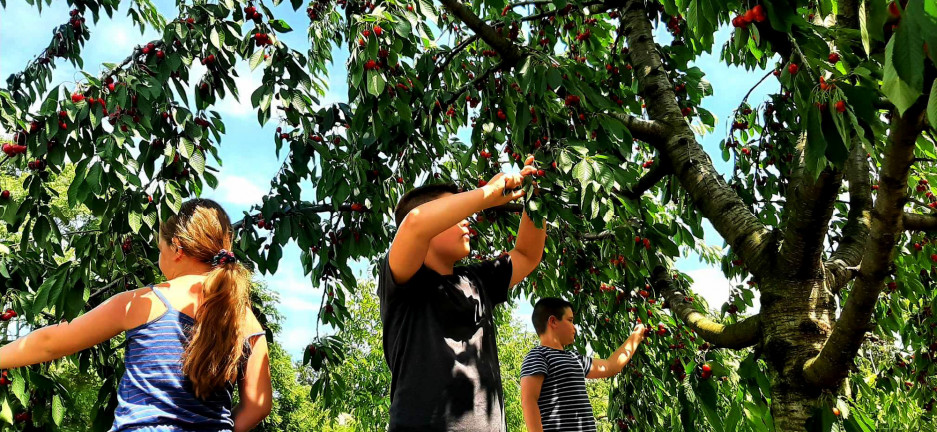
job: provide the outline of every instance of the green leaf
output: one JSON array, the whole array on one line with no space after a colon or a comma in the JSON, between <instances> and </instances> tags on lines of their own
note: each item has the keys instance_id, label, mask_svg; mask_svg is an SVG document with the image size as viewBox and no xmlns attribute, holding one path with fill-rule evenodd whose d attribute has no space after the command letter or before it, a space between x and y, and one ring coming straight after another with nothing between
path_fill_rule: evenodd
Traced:
<instances>
[{"instance_id":1,"label":"green leaf","mask_svg":"<svg viewBox=\"0 0 937 432\"><path fill-rule=\"evenodd\" d=\"M698 381L695 391L698 399L705 415L713 429L718 432L724 430L722 420L718 411L718 393L716 385L712 379Z\"/></svg>"},{"instance_id":2,"label":"green leaf","mask_svg":"<svg viewBox=\"0 0 937 432\"><path fill-rule=\"evenodd\" d=\"M427 17L428 20L435 23L438 23L438 19L436 11L431 0L419 0L419 9L422 14Z\"/></svg>"},{"instance_id":3,"label":"green leaf","mask_svg":"<svg viewBox=\"0 0 937 432\"><path fill-rule=\"evenodd\" d=\"M186 137L182 137L179 142L177 149L180 155L188 160L190 158L194 150L194 143Z\"/></svg>"},{"instance_id":4,"label":"green leaf","mask_svg":"<svg viewBox=\"0 0 937 432\"><path fill-rule=\"evenodd\" d=\"M58 394L53 395L52 408L52 417L54 422L57 426L61 426L64 416L64 409L61 398Z\"/></svg>"},{"instance_id":5,"label":"green leaf","mask_svg":"<svg viewBox=\"0 0 937 432\"><path fill-rule=\"evenodd\" d=\"M937 80L935 80L930 91L929 95L929 99L927 109L927 114L928 122L932 125L937 125Z\"/></svg>"},{"instance_id":6,"label":"green leaf","mask_svg":"<svg viewBox=\"0 0 937 432\"><path fill-rule=\"evenodd\" d=\"M593 176L593 171L590 163L586 160L582 160L573 167L572 175L579 180L582 185L585 186L592 180Z\"/></svg>"},{"instance_id":7,"label":"green leaf","mask_svg":"<svg viewBox=\"0 0 937 432\"><path fill-rule=\"evenodd\" d=\"M205 158L201 151L195 151L189 159L190 164L195 170L199 175L203 175L205 170Z\"/></svg>"},{"instance_id":8,"label":"green leaf","mask_svg":"<svg viewBox=\"0 0 937 432\"><path fill-rule=\"evenodd\" d=\"M367 88L369 93L377 98L383 91L385 86L385 80L382 74L373 70L369 75L368 78Z\"/></svg>"},{"instance_id":9,"label":"green leaf","mask_svg":"<svg viewBox=\"0 0 937 432\"><path fill-rule=\"evenodd\" d=\"M58 104L58 98L60 86L56 86L50 91L42 105L40 110L40 114L43 115L48 116L52 115L56 112Z\"/></svg>"},{"instance_id":10,"label":"green leaf","mask_svg":"<svg viewBox=\"0 0 937 432\"><path fill-rule=\"evenodd\" d=\"M58 272L43 281L43 284L38 289L34 298L31 310L33 317L38 315L50 304L50 294L54 286L57 282Z\"/></svg>"},{"instance_id":11,"label":"green leaf","mask_svg":"<svg viewBox=\"0 0 937 432\"><path fill-rule=\"evenodd\" d=\"M2 407L0 407L0 420L2 420L8 424L13 425L13 415L12 410L9 404L8 398L4 395L2 403Z\"/></svg>"},{"instance_id":12,"label":"green leaf","mask_svg":"<svg viewBox=\"0 0 937 432\"><path fill-rule=\"evenodd\" d=\"M15 369L10 371L12 375L12 381L11 388L12 392L24 407L28 405L28 396L26 392L26 378L21 375L18 370Z\"/></svg>"},{"instance_id":13,"label":"green leaf","mask_svg":"<svg viewBox=\"0 0 937 432\"><path fill-rule=\"evenodd\" d=\"M213 27L210 33L210 41L213 46L220 51L223 49L224 34L217 31L217 28Z\"/></svg>"},{"instance_id":14,"label":"green leaf","mask_svg":"<svg viewBox=\"0 0 937 432\"><path fill-rule=\"evenodd\" d=\"M276 19L278 20L273 20L269 22L269 23L273 29L280 33L287 33L292 31L292 29L285 21L281 19Z\"/></svg>"},{"instance_id":15,"label":"green leaf","mask_svg":"<svg viewBox=\"0 0 937 432\"><path fill-rule=\"evenodd\" d=\"M249 61L249 66L252 71L263 61L264 57L264 51L258 49L251 57ZM256 107L258 102L255 102L254 95L252 94L251 100L253 105ZM255 90L254 94L256 94L258 90Z\"/></svg>"},{"instance_id":16,"label":"green leaf","mask_svg":"<svg viewBox=\"0 0 937 432\"><path fill-rule=\"evenodd\" d=\"M128 222L133 232L139 234L139 231L142 226L142 214L136 211L130 211L128 215Z\"/></svg>"},{"instance_id":17,"label":"green leaf","mask_svg":"<svg viewBox=\"0 0 937 432\"><path fill-rule=\"evenodd\" d=\"M902 21L892 39L894 45L891 57L886 57L886 61L891 61L899 78L915 89L922 90L923 84L924 61L923 38L920 32L920 28L913 13L904 13Z\"/></svg>"},{"instance_id":18,"label":"green leaf","mask_svg":"<svg viewBox=\"0 0 937 432\"><path fill-rule=\"evenodd\" d=\"M807 127L806 160L807 170L817 179L821 170L826 164L825 156L827 144L825 140L821 123L820 113L813 109L809 109L807 116Z\"/></svg>"},{"instance_id":19,"label":"green leaf","mask_svg":"<svg viewBox=\"0 0 937 432\"><path fill-rule=\"evenodd\" d=\"M922 88L916 88L910 83L903 81L898 75L895 65L893 53L895 49L895 38L893 37L888 43L886 47L886 60L882 91L896 107L898 109L899 115L903 115L906 110L921 96Z\"/></svg>"}]
</instances>

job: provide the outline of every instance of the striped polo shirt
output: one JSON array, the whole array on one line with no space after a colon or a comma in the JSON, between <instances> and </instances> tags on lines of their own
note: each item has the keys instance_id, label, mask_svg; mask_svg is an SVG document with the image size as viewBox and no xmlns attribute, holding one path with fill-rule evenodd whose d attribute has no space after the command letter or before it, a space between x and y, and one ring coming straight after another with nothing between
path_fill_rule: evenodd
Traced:
<instances>
[{"instance_id":1,"label":"striped polo shirt","mask_svg":"<svg viewBox=\"0 0 937 432\"><path fill-rule=\"evenodd\" d=\"M521 377L539 375L543 375L544 379L537 403L539 408L544 432L555 431L571 432L576 431L597 431L592 407L585 386L585 377L591 367L592 359L575 353L543 346L539 346L529 351L522 364Z\"/></svg>"},{"instance_id":2,"label":"striped polo shirt","mask_svg":"<svg viewBox=\"0 0 937 432\"><path fill-rule=\"evenodd\" d=\"M118 399L112 431L167 432L178 432L199 430L230 431L234 425L231 413L233 384L229 383L205 399L198 399L195 395L190 382L182 373L182 358L191 328L196 323L193 318L176 310L157 288L151 287L153 291L166 306L166 312L156 319L126 332L128 344L125 353L125 371L118 388ZM248 341L259 334L249 335L244 348L249 349Z\"/></svg>"}]
</instances>

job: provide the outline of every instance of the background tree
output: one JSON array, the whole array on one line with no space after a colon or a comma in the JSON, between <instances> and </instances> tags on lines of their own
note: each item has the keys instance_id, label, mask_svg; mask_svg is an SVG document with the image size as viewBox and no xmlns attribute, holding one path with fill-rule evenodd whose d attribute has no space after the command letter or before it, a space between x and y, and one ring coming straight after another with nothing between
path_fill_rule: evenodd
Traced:
<instances>
[{"instance_id":1,"label":"background tree","mask_svg":"<svg viewBox=\"0 0 937 432\"><path fill-rule=\"evenodd\" d=\"M779 430L870 428L885 420L855 404L882 391L914 401L893 408L916 429L933 406L935 337L932 234L937 224L929 181L933 181L937 7L932 1L772 0L757 2L689 0L485 1L291 1L293 9L307 8L309 45L297 51L276 37L292 29L263 2L178 2L178 15L166 20L147 2L135 2L131 13L139 25L159 29L162 38L142 44L124 61L71 87L48 85L56 61L80 62L80 47L90 36L83 20L114 9L115 1L81 0L43 52L0 91L0 124L15 134L2 162L25 174L22 194L4 198L2 219L21 237L0 260L4 298L31 326L74 317L109 294L154 277L152 236L158 220L217 180L207 160L220 146L225 123L211 108L221 95L249 92L261 124L276 118L280 125L271 147L288 154L266 197L238 223L238 253L262 273L275 272L287 241L300 245L303 268L326 291L318 321L341 330L351 322L346 300L357 285L348 262L382 255L394 234L388 211L404 191L426 181L454 181L468 189L532 152L543 168L523 205L532 216L545 216L552 226L545 262L521 291L570 296L585 325L577 348L608 355L638 317L653 326L651 342L627 377L618 381L609 407L622 427ZM716 125L713 115L698 105L712 90L693 60L712 49L717 28L734 25L733 41L720 48L726 64L773 71L783 90L764 101L740 101L721 151L735 166L728 180L719 175L697 137ZM687 290L689 281L669 268L674 257L694 250L728 275L748 277L717 318ZM67 161L76 164L67 203L87 207L93 230L67 236L48 210L54 197L48 182ZM486 212L474 221L476 259L511 248L519 204ZM333 44L348 52L348 101L330 106L317 105ZM79 354L74 360L105 379L98 405L103 413L114 407L115 347L104 346ZM875 349L867 335L902 347L894 369L871 384L854 372ZM257 89L236 89L233 66L238 60L264 71ZM318 367L339 365L346 347L332 339L317 340ZM729 250L707 247L702 241L705 218L724 239ZM0 413L7 420L26 402L1 393L7 406ZM54 385L41 391L49 406L64 392ZM322 397L344 389L333 380L319 384ZM760 293L760 313L744 318L755 292ZM310 181L316 197L308 202L300 197L303 181ZM194 60L208 68L202 77L189 76ZM42 388L43 378L29 375L28 388ZM51 425L56 417L43 414L32 421ZM736 366L731 350L747 349ZM184 88L190 83L197 89L191 102Z\"/></svg>"}]
</instances>

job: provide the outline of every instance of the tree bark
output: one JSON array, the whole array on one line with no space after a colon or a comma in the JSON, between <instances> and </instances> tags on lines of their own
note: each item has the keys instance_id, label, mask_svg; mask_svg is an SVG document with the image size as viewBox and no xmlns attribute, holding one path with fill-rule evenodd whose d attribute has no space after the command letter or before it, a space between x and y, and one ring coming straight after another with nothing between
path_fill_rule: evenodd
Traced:
<instances>
[{"instance_id":1,"label":"tree bark","mask_svg":"<svg viewBox=\"0 0 937 432\"><path fill-rule=\"evenodd\" d=\"M835 299L821 276L812 280L788 279L775 278L764 281L761 288L762 339L760 345L765 360L768 365L772 384L771 395L771 411L778 431L806 431L805 422L811 415L823 388L807 384L802 375L803 365L820 351L830 332L836 308Z\"/></svg>"},{"instance_id":2,"label":"tree bark","mask_svg":"<svg viewBox=\"0 0 937 432\"><path fill-rule=\"evenodd\" d=\"M652 276L653 286L657 292L661 294L674 315L682 320L702 338L716 347L723 348L740 349L753 346L759 341L762 322L759 314L733 324L725 325L716 322L704 314L699 312L693 304L686 301L686 294L674 287L669 272L659 265Z\"/></svg>"},{"instance_id":3,"label":"tree bark","mask_svg":"<svg viewBox=\"0 0 937 432\"><path fill-rule=\"evenodd\" d=\"M914 156L915 143L923 127L923 117L926 104L922 97L902 115L895 114L890 133L890 143L885 156L878 195L873 212L870 238L862 258L862 264L855 283L838 321L820 353L805 364L803 374L810 384L825 387L833 387L847 376L850 367L869 327L872 313L893 260L894 247L901 232L901 220L908 193L907 180Z\"/></svg>"},{"instance_id":4,"label":"tree bark","mask_svg":"<svg viewBox=\"0 0 937 432\"><path fill-rule=\"evenodd\" d=\"M845 174L848 184L850 200L847 221L842 231L842 237L835 251L825 265L828 283L834 293L842 289L855 275L855 270L860 264L864 247L868 238L871 222L871 212L872 204L870 166L863 146L856 141L847 164Z\"/></svg>"},{"instance_id":5,"label":"tree bark","mask_svg":"<svg viewBox=\"0 0 937 432\"><path fill-rule=\"evenodd\" d=\"M640 95L652 103L647 104L650 118L672 131L670 138L663 143L654 146L669 160L674 173L697 207L738 255L744 259L752 273L760 277L769 276L774 268L774 257L777 250L775 238L769 231L748 209L740 198L726 183L714 168L711 159L698 142L682 114L653 39L651 24L645 13L643 2L629 0L622 9L622 19L626 39L630 48Z\"/></svg>"},{"instance_id":6,"label":"tree bark","mask_svg":"<svg viewBox=\"0 0 937 432\"><path fill-rule=\"evenodd\" d=\"M903 216L903 225L904 229L912 231L928 231L937 230L937 214L925 214L905 213Z\"/></svg>"}]
</instances>

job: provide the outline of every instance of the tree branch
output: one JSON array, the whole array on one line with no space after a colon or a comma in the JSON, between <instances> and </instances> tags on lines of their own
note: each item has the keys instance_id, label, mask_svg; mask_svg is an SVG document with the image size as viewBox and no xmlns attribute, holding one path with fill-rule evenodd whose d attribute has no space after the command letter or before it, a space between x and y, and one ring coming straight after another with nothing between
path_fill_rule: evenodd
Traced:
<instances>
[{"instance_id":1,"label":"tree branch","mask_svg":"<svg viewBox=\"0 0 937 432\"><path fill-rule=\"evenodd\" d=\"M908 191L907 182L914 155L915 143L923 128L923 117L926 99L922 97L901 116L895 113L890 132L890 144L887 149L881 173L880 189L873 209L870 237L864 250L861 267L854 286L830 335L819 354L805 363L803 373L809 383L823 387L832 387L844 379L869 327L872 312L882 290L885 277L889 274L889 267L893 265L893 253L896 242L901 233L901 221Z\"/></svg>"},{"instance_id":2,"label":"tree branch","mask_svg":"<svg viewBox=\"0 0 937 432\"><path fill-rule=\"evenodd\" d=\"M518 63L522 56L522 52L517 46L507 39L499 35L495 29L483 21L467 7L457 0L440 0L443 5L456 17L460 20L467 26L485 42L498 52L502 59L501 64L510 67Z\"/></svg>"},{"instance_id":3,"label":"tree branch","mask_svg":"<svg viewBox=\"0 0 937 432\"><path fill-rule=\"evenodd\" d=\"M754 276L765 276L772 273L777 240L746 206L715 169L711 159L698 142L682 114L653 37L651 25L641 1L628 0L622 14L622 22L626 23L625 32L639 86L639 94L645 98L650 118L661 125L669 134L668 139L659 144L652 143L669 163L674 173L697 207L740 257L745 260Z\"/></svg>"},{"instance_id":4,"label":"tree branch","mask_svg":"<svg viewBox=\"0 0 937 432\"><path fill-rule=\"evenodd\" d=\"M673 282L668 271L661 266L657 266L652 276L652 283L655 290L663 296L673 314L683 321L705 340L718 348L743 349L757 344L761 337L761 316L757 315L729 325L717 323L696 309L693 304L685 300L686 294L673 287Z\"/></svg>"},{"instance_id":5,"label":"tree branch","mask_svg":"<svg viewBox=\"0 0 937 432\"><path fill-rule=\"evenodd\" d=\"M650 171L643 176L633 185L631 187L624 190L617 191L619 195L631 200L638 200L642 195L668 175L672 174L669 164L659 163L654 165Z\"/></svg>"},{"instance_id":6,"label":"tree branch","mask_svg":"<svg viewBox=\"0 0 937 432\"><path fill-rule=\"evenodd\" d=\"M472 43L479 39L479 35L475 34L462 42L451 50L449 54L439 66L435 70L437 74L445 70L458 53L462 51L466 48Z\"/></svg>"},{"instance_id":7,"label":"tree branch","mask_svg":"<svg viewBox=\"0 0 937 432\"><path fill-rule=\"evenodd\" d=\"M778 260L787 275L796 279L814 278L820 275L824 240L829 229L829 222L833 213L835 201L842 183L843 172L829 168L824 169L816 179L807 170L802 162L805 157L806 133L801 133L796 149L801 158L786 196L787 203L782 222L784 227L782 244Z\"/></svg>"},{"instance_id":8,"label":"tree branch","mask_svg":"<svg viewBox=\"0 0 937 432\"><path fill-rule=\"evenodd\" d=\"M848 182L850 200L847 221L842 231L842 239L830 258L824 265L828 273L828 286L835 293L844 287L857 273L853 270L860 264L864 248L869 235L871 220L872 198L870 185L871 181L869 163L863 146L854 138L853 149L846 167L845 177Z\"/></svg>"},{"instance_id":9,"label":"tree branch","mask_svg":"<svg viewBox=\"0 0 937 432\"><path fill-rule=\"evenodd\" d=\"M918 214L905 212L902 217L903 221L903 229L911 231L932 231L937 230L937 214Z\"/></svg>"},{"instance_id":10,"label":"tree branch","mask_svg":"<svg viewBox=\"0 0 937 432\"><path fill-rule=\"evenodd\" d=\"M604 115L615 118L624 123L631 133L633 137L651 144L655 143L660 144L664 143L668 137L667 131L663 124L652 120L646 120L636 116L625 113L613 112L611 113L597 113L598 116Z\"/></svg>"},{"instance_id":11,"label":"tree branch","mask_svg":"<svg viewBox=\"0 0 937 432\"><path fill-rule=\"evenodd\" d=\"M447 107L452 104L461 97L462 94L484 81L488 79L491 75L497 71L509 67L503 60L494 66L488 69L471 81L465 84L456 90L449 99L442 103L442 107Z\"/></svg>"}]
</instances>

